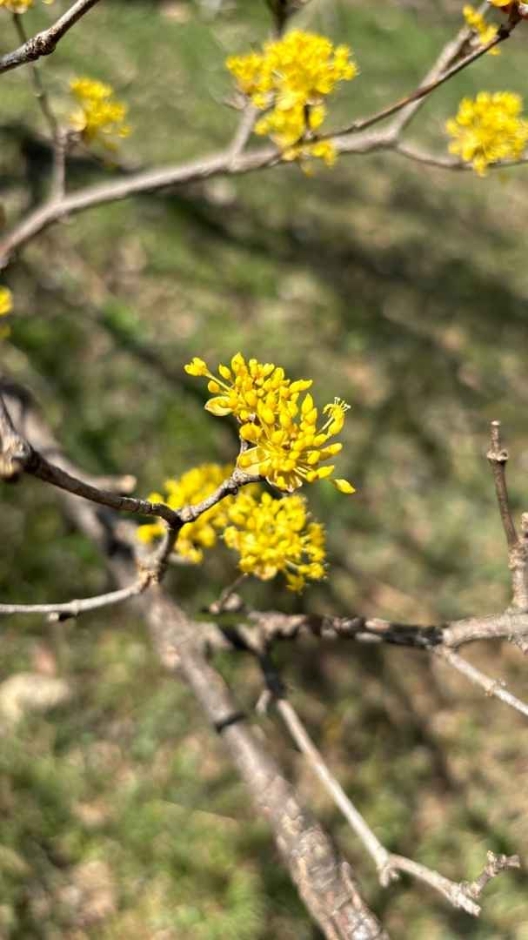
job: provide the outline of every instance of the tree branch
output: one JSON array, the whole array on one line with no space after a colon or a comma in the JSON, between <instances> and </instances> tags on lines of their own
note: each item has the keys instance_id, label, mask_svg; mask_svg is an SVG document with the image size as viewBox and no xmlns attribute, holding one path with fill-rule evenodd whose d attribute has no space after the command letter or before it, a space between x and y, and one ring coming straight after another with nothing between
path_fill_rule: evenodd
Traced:
<instances>
[{"instance_id":1,"label":"tree branch","mask_svg":"<svg viewBox=\"0 0 528 940\"><path fill-rule=\"evenodd\" d=\"M502 445L499 421L495 420L491 422L491 444L487 454L487 458L491 466L494 479L498 505L508 547L511 551L517 544L518 539L509 504L505 470L509 457L508 452Z\"/></svg>"},{"instance_id":2,"label":"tree branch","mask_svg":"<svg viewBox=\"0 0 528 940\"><path fill-rule=\"evenodd\" d=\"M443 895L454 907L474 916L479 916L480 908L476 901L488 881L505 869L521 867L518 856L501 856L501 864L493 853L488 853L488 864L483 874L474 883L454 882L439 873L411 859L390 852L383 846L330 771L321 754L314 744L295 710L286 697L284 687L269 658L265 657L261 662L268 687L276 708L296 745L307 759L311 767L375 863L382 886L386 887L398 876L398 872L405 872L430 886ZM491 858L498 861L494 868Z\"/></svg>"},{"instance_id":3,"label":"tree branch","mask_svg":"<svg viewBox=\"0 0 528 940\"><path fill-rule=\"evenodd\" d=\"M357 119L350 124L338 130L317 136L318 141L355 133L369 129L389 117L401 111L416 102L420 101L479 59L488 52L509 38L518 22L511 22L506 26L502 26L495 37L486 44L468 55L428 83L421 85L411 93L368 117ZM391 133L393 137L397 136L398 128Z\"/></svg>"},{"instance_id":4,"label":"tree branch","mask_svg":"<svg viewBox=\"0 0 528 940\"><path fill-rule=\"evenodd\" d=\"M460 673L471 682L485 691L486 695L496 698L528 718L528 704L519 699L507 690L506 685L502 680L493 680L454 651L443 647L436 647L432 652L438 657Z\"/></svg>"},{"instance_id":5,"label":"tree branch","mask_svg":"<svg viewBox=\"0 0 528 940\"><path fill-rule=\"evenodd\" d=\"M146 590L150 583L150 576L146 573L135 582L124 588L93 597L73 600L65 603L28 605L18 604L0 604L0 615L33 614L47 615L52 620L65 620L90 611L119 604L142 593Z\"/></svg>"},{"instance_id":6,"label":"tree branch","mask_svg":"<svg viewBox=\"0 0 528 940\"><path fill-rule=\"evenodd\" d=\"M0 56L0 73L14 69L29 62L33 62L42 57L51 54L55 49L58 43L66 34L99 0L77 0L72 6L47 29L37 34L33 37L23 42L21 46L9 53Z\"/></svg>"}]
</instances>

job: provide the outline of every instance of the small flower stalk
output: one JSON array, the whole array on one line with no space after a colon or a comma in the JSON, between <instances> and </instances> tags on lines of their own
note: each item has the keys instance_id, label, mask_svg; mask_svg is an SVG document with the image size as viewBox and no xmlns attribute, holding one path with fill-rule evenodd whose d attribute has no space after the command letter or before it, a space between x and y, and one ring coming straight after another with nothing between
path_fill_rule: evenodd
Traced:
<instances>
[{"instance_id":1,"label":"small flower stalk","mask_svg":"<svg viewBox=\"0 0 528 940\"><path fill-rule=\"evenodd\" d=\"M327 462L342 451L342 443L334 440L342 430L349 405L338 397L324 407L321 416L309 391L312 380L289 380L281 367L251 359L247 362L239 352L231 360L230 367L220 364L217 376L212 373L204 361L196 357L185 368L189 375L208 377L208 390L214 395L206 404L206 409L216 416L234 415L240 425L239 433L244 446L237 460L237 466L248 474L261 477L281 491L292 493L303 485L332 477L335 467ZM351 494L355 490L347 480L338 478L330 480L341 493Z\"/></svg>"},{"instance_id":2,"label":"small flower stalk","mask_svg":"<svg viewBox=\"0 0 528 940\"><path fill-rule=\"evenodd\" d=\"M450 153L458 156L466 163L470 164L479 176L485 176L488 166L503 161L515 161L522 157L528 142L528 121L522 117L523 102L519 95L509 92L480 92L475 99L466 98L462 100L457 115L446 123L446 131L453 138L449 146Z\"/></svg>"},{"instance_id":3,"label":"small flower stalk","mask_svg":"<svg viewBox=\"0 0 528 940\"><path fill-rule=\"evenodd\" d=\"M201 465L186 472L181 477L167 480L164 485L165 494L151 493L148 498L150 502L164 502L171 508L176 510L186 506L198 504L215 492L222 482L231 475L232 467L210 463ZM227 510L232 497L227 497L203 513L193 522L185 524L178 533L174 551L191 564L202 563L204 550L216 546L219 535L224 529L228 521ZM144 544L149 544L164 536L166 528L161 519L155 522L143 525L138 528L138 537Z\"/></svg>"},{"instance_id":4,"label":"small flower stalk","mask_svg":"<svg viewBox=\"0 0 528 940\"><path fill-rule=\"evenodd\" d=\"M281 39L265 43L262 51L228 58L226 64L241 90L256 108L264 113L255 126L255 133L261 136L269 136L281 151L285 160L303 162L310 158L320 159L328 166L334 165L337 154L335 146L330 140L316 140L327 113L325 101L340 82L353 80L359 72L347 45L335 46L324 36L294 30Z\"/></svg>"}]
</instances>

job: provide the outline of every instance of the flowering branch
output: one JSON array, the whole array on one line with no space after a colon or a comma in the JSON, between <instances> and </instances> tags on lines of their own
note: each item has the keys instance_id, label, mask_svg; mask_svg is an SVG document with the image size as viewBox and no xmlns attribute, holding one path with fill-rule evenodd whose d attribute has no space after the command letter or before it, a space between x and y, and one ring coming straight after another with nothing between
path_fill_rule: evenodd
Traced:
<instances>
[{"instance_id":1,"label":"flowering branch","mask_svg":"<svg viewBox=\"0 0 528 940\"><path fill-rule=\"evenodd\" d=\"M250 153L243 153L253 116L248 109L233 140L226 150L186 164L140 172L115 181L82 188L62 198L52 200L38 207L6 234L0 245L0 270L7 266L12 255L53 223L89 208L124 199L142 192L152 191L205 179L220 175L240 175L265 169L287 162L292 158L274 147L261 149ZM517 24L514 18L500 28L495 37L461 60L449 66L458 56L470 34L465 28L454 41L446 46L429 74L434 76L432 80L421 85L412 93L366 118L356 120L343 128L327 134L311 133L309 147L322 146L332 142L334 154L355 154L396 149L399 134L418 106L431 92L507 39ZM389 117L397 114L401 116L381 134L361 133Z\"/></svg>"},{"instance_id":2,"label":"flowering branch","mask_svg":"<svg viewBox=\"0 0 528 940\"><path fill-rule=\"evenodd\" d=\"M262 734L256 736L220 674L205 658L201 648L200 625L192 622L163 592L161 586L153 585L143 600L144 616L161 663L172 673L182 675L191 690L202 712L223 742L254 804L256 812L271 829L279 853L307 909L327 940L349 940L360 937L364 940L389 940L388 936L363 900L358 882L351 867L337 851L323 828L303 805L275 761ZM105 553L109 569L119 583L130 579L135 564L129 542L121 539L118 521L110 516L102 527L93 503L82 504L72 499L68 490L61 490L66 511L74 523ZM50 437L43 424L27 406L23 411L24 426L31 421L33 446L46 446ZM3 431L16 434L9 416L0 430L0 440L4 439ZM135 544L136 563L141 564L139 544ZM15 404L21 393L12 387L11 393ZM110 530L112 551L108 552ZM7 410L0 399L0 409ZM23 440L22 430L17 436Z\"/></svg>"}]
</instances>

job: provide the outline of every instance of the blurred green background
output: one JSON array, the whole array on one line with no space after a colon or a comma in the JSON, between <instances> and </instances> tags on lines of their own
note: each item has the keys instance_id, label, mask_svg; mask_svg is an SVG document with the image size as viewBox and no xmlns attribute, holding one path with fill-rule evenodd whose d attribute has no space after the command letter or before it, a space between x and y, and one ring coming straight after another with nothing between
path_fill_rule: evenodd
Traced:
<instances>
[{"instance_id":1,"label":"blurred green background","mask_svg":"<svg viewBox=\"0 0 528 940\"><path fill-rule=\"evenodd\" d=\"M308 179L294 166L237 179L218 179L90 211L46 232L5 273L18 307L10 342L1 345L2 368L34 392L69 455L93 473L136 473L142 494L201 461L233 459L237 447L232 427L204 413L202 382L185 377L181 366L195 354L214 364L238 351L283 365L294 377L312 377L319 405L339 395L351 403L339 473L355 482L359 493L348 500L323 483L308 493L313 512L329 528L329 579L297 599L273 584L246 588L255 604L284 609L366 613L425 622L500 610L508 603L509 573L486 455L489 419L502 418L511 454L510 481L515 512L526 509L525 476L528 464L526 168L496 172L486 179L420 166L386 154L346 159ZM0 701L6 703L13 675L61 679L66 700L53 711L4 720L0 757L0 936L10 938L156 938L160 940L308 940L317 937L222 751L184 688L160 672L140 621L123 608L52 627L37 618L3 619ZM417 652L308 645L279 651L293 700L332 768L384 843L459 880L477 875L489 850L527 855L526 787L528 758L521 720ZM224 58L264 40L270 26L263 1L104 0L40 67L59 113L68 113L67 82L77 73L111 82L129 107L134 132L119 157L128 168L175 162L223 147L237 125ZM330 110L333 124L364 114L413 88L461 21L460 3L314 0L297 23L352 45L362 75L342 90ZM369 901L394 938L528 940L527 884L524 875L507 874L488 888L480 921L455 912L425 888L405 881L383 892L358 844L271 716L261 721L288 773L357 868ZM85 596L108 588L104 567L91 545L63 520L57 495L36 480L1 489L0 592L3 601L50 602ZM1 76L0 193L9 224L43 194L50 157L26 69ZM433 96L408 131L408 139L445 154L444 123L463 95L482 89L525 91L527 26L520 27L500 57L487 57ZM201 567L171 572L166 585L192 611L199 611L234 577L232 557L221 548ZM519 650L471 649L470 659L527 697L526 668ZM259 676L250 662L221 663L241 702L250 709L260 693ZM73 162L69 182L74 187L117 172L87 157ZM37 6L24 18L30 33L51 20L65 4ZM2 11L1 52L15 45L7 13Z\"/></svg>"}]
</instances>

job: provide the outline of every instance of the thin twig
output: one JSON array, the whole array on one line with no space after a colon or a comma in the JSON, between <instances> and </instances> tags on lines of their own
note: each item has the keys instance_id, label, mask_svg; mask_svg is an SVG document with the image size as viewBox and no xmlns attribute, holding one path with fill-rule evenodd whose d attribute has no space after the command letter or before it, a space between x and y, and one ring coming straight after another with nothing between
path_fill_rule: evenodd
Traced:
<instances>
[{"instance_id":1,"label":"thin twig","mask_svg":"<svg viewBox=\"0 0 528 940\"><path fill-rule=\"evenodd\" d=\"M232 160L239 156L244 150L252 133L259 111L249 102L244 109L241 116L230 147L230 152Z\"/></svg>"},{"instance_id":2,"label":"thin twig","mask_svg":"<svg viewBox=\"0 0 528 940\"><path fill-rule=\"evenodd\" d=\"M0 604L0 615L7 615L24 614L31 615L35 614L48 615L54 619L65 619L98 609L119 604L142 593L146 590L150 582L150 576L143 575L140 579L127 587L114 591L88 598L76 599L66 603L26 605L22 604Z\"/></svg>"},{"instance_id":3,"label":"thin twig","mask_svg":"<svg viewBox=\"0 0 528 940\"><path fill-rule=\"evenodd\" d=\"M466 46L471 36L472 30L465 24L459 31L455 38L446 44L434 63L425 76L419 87L424 87L433 82L455 63ZM395 137L399 136L408 125L425 102L425 97L413 101L403 108L390 126L390 130ZM476 10L482 15L489 9L488 0L484 0Z\"/></svg>"},{"instance_id":4,"label":"thin twig","mask_svg":"<svg viewBox=\"0 0 528 940\"><path fill-rule=\"evenodd\" d=\"M48 55L54 51L58 43L66 34L99 0L77 0L72 6L47 29L37 34L26 41L16 50L0 56L0 74Z\"/></svg>"},{"instance_id":5,"label":"thin twig","mask_svg":"<svg viewBox=\"0 0 528 940\"><path fill-rule=\"evenodd\" d=\"M510 509L505 470L509 456L507 451L502 445L500 430L500 421L494 420L491 424L491 442L487 457L492 469L500 515L509 549L514 548L518 543L518 537Z\"/></svg>"},{"instance_id":6,"label":"thin twig","mask_svg":"<svg viewBox=\"0 0 528 940\"><path fill-rule=\"evenodd\" d=\"M454 651L443 647L436 647L432 651L436 656L451 666L471 682L485 691L486 695L498 699L528 718L528 704L519 699L507 690L505 683L501 680L492 679Z\"/></svg>"},{"instance_id":7,"label":"thin twig","mask_svg":"<svg viewBox=\"0 0 528 940\"><path fill-rule=\"evenodd\" d=\"M523 611L528 610L528 514L523 514L521 518L521 535L517 533L511 512L507 487L505 469L509 454L502 444L499 421L492 421L491 426L491 445L487 455L493 474L498 505L501 519L507 542L509 565L512 579L513 607Z\"/></svg>"},{"instance_id":8,"label":"thin twig","mask_svg":"<svg viewBox=\"0 0 528 940\"><path fill-rule=\"evenodd\" d=\"M299 749L308 760L313 770L374 861L377 869L380 874L389 868L390 854L382 844L348 797L339 783L330 771L321 754L312 741L293 706L286 698L277 698L274 704L290 734ZM398 875L394 874L388 880L392 880Z\"/></svg>"},{"instance_id":9,"label":"thin twig","mask_svg":"<svg viewBox=\"0 0 528 940\"><path fill-rule=\"evenodd\" d=\"M386 887L397 877L399 872L404 872L427 884L440 893L456 908L476 917L480 912L480 907L476 902L486 884L504 869L520 867L518 856L507 857L503 856L498 857L488 852L488 863L482 875L472 883L452 881L436 871L406 857L391 853L384 847L331 772L321 754L312 741L296 711L287 699L280 678L268 660L261 663L275 706L296 745L307 759L311 767L368 852L375 863L382 886Z\"/></svg>"},{"instance_id":10,"label":"thin twig","mask_svg":"<svg viewBox=\"0 0 528 940\"><path fill-rule=\"evenodd\" d=\"M53 142L57 141L59 130L58 123L54 113L46 90L41 77L38 64L32 61L30 64L30 72L36 98L43 116L48 126ZM15 29L19 38L22 43L27 44L28 40L23 20L23 15L14 13L12 17Z\"/></svg>"},{"instance_id":11,"label":"thin twig","mask_svg":"<svg viewBox=\"0 0 528 940\"><path fill-rule=\"evenodd\" d=\"M488 52L509 38L517 23L512 23L501 27L496 36L485 45L474 51L429 83L420 86L412 92L399 100L368 117L356 120L343 128L317 136L318 141L344 136L368 129L389 117L401 111L409 105L424 98L479 59Z\"/></svg>"},{"instance_id":12,"label":"thin twig","mask_svg":"<svg viewBox=\"0 0 528 940\"><path fill-rule=\"evenodd\" d=\"M416 148L412 145L396 140L391 147L394 153L416 162L438 168L456 171L473 171L473 165L469 162L463 162L453 157L429 153ZM525 156L515 160L508 160L492 163L487 166L487 170L491 171L508 169L524 165L528 162L528 157Z\"/></svg>"},{"instance_id":13,"label":"thin twig","mask_svg":"<svg viewBox=\"0 0 528 940\"><path fill-rule=\"evenodd\" d=\"M242 572L237 578L222 591L217 599L208 607L208 612L214 615L218 615L228 610L232 610L230 602L238 589L248 578L248 573ZM236 609L238 612L240 607L237 602ZM235 595L235 601L237 600Z\"/></svg>"}]
</instances>

